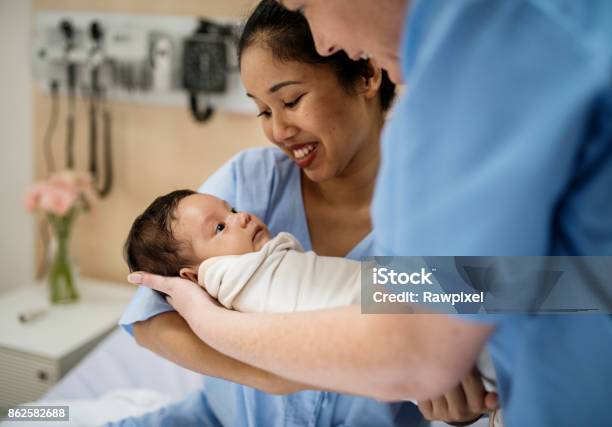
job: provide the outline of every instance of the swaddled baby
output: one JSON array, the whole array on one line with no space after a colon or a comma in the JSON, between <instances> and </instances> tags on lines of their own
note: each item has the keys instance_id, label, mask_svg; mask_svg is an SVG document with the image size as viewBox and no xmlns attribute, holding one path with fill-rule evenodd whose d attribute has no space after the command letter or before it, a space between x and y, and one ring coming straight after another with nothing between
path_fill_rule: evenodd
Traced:
<instances>
[{"instance_id":1,"label":"swaddled baby","mask_svg":"<svg viewBox=\"0 0 612 427\"><path fill-rule=\"evenodd\" d=\"M290 312L352 304L360 302L360 263L347 259L318 256L313 251L305 252L297 240L289 233L280 233L272 239L265 224L256 216L243 212L238 212L221 199L189 190L179 190L157 198L134 222L125 245L125 256L131 271L142 270L166 276L180 276L200 284L212 296L227 308L247 312Z\"/></svg>"}]
</instances>

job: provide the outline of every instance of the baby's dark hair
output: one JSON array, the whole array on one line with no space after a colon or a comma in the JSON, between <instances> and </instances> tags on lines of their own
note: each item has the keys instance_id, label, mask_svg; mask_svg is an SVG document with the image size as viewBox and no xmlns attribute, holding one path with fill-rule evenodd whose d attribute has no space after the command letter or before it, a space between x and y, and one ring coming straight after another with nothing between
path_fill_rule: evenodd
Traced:
<instances>
[{"instance_id":1,"label":"baby's dark hair","mask_svg":"<svg viewBox=\"0 0 612 427\"><path fill-rule=\"evenodd\" d=\"M300 13L288 10L275 0L262 0L255 8L244 25L238 44L238 55L239 63L245 50L254 43L262 43L271 50L273 57L283 61L296 61L311 64L326 64L330 66L345 89L352 93L359 78L370 79L373 75L370 60L361 60L355 61L349 58L345 52L341 51L329 56L322 56L317 52L311 30L305 17ZM387 111L390 107L395 96L395 85L390 79L387 72L383 70L381 85L379 89L379 98L382 111Z\"/></svg>"},{"instance_id":2,"label":"baby's dark hair","mask_svg":"<svg viewBox=\"0 0 612 427\"><path fill-rule=\"evenodd\" d=\"M178 240L173 236L172 223L176 218L174 214L179 203L183 198L197 193L191 190L176 190L155 199L133 223L124 246L124 257L131 272L136 271L145 271L164 276L178 276L181 268L189 265L192 260L182 254L185 243Z\"/></svg>"}]
</instances>

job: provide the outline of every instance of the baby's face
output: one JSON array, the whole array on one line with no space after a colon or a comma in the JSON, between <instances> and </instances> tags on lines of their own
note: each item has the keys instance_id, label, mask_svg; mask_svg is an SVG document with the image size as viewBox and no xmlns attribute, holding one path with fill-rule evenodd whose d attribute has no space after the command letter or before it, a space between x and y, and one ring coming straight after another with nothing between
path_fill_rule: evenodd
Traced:
<instances>
[{"instance_id":1,"label":"baby's face","mask_svg":"<svg viewBox=\"0 0 612 427\"><path fill-rule=\"evenodd\" d=\"M211 195L201 194L195 194L183 198L179 203L174 213L176 220L173 225L174 237L179 240L191 243L191 247L197 260L202 261L210 257L228 255L238 255L258 251L264 244L270 240L270 234L266 225L257 217L244 212L237 212L224 201Z\"/></svg>"}]
</instances>

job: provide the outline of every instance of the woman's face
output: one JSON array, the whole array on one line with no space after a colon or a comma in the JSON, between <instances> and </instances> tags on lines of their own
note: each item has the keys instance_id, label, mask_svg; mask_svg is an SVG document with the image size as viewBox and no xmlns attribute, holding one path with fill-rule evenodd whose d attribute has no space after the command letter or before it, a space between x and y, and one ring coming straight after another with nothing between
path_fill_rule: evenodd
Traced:
<instances>
[{"instance_id":1,"label":"woman's face","mask_svg":"<svg viewBox=\"0 0 612 427\"><path fill-rule=\"evenodd\" d=\"M374 144L378 144L380 120L373 120L380 111L376 108L377 90L356 88L355 94L350 93L339 81L332 69L326 65L312 65L294 61L282 62L274 58L268 49L255 44L243 51L241 62L241 75L247 94L256 103L264 132L268 139L286 153L304 172L311 181L320 182L348 173L347 169L357 156L362 155Z\"/></svg>"}]
</instances>

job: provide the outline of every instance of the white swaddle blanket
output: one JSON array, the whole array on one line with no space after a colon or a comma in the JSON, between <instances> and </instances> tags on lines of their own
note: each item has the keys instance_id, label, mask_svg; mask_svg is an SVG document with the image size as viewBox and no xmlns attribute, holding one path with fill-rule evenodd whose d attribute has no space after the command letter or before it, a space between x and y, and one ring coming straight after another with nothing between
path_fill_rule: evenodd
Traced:
<instances>
[{"instance_id":1,"label":"white swaddle blanket","mask_svg":"<svg viewBox=\"0 0 612 427\"><path fill-rule=\"evenodd\" d=\"M297 240L289 233L281 232L267 243L257 252L240 255L213 257L201 262L198 273L198 281L211 296L217 299L226 308L244 312L287 312L311 310L360 303L360 281L361 267L359 262L342 258L318 256L313 251L305 252Z\"/></svg>"}]
</instances>

